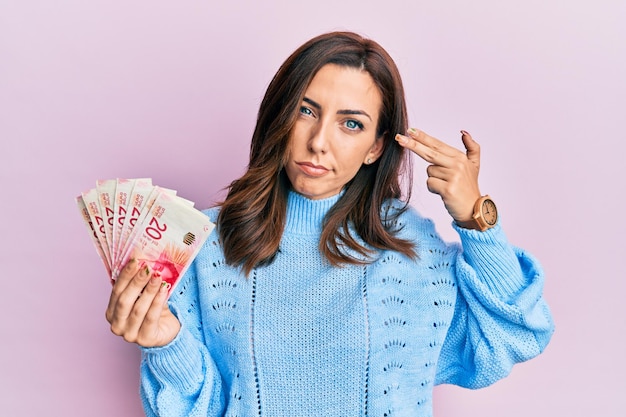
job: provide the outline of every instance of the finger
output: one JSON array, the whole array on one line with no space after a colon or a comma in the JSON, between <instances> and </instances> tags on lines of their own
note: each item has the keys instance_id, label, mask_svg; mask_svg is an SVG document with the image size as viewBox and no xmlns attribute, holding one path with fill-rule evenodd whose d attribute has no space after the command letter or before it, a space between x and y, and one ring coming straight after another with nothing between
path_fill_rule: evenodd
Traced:
<instances>
[{"instance_id":1,"label":"finger","mask_svg":"<svg viewBox=\"0 0 626 417\"><path fill-rule=\"evenodd\" d=\"M137 337L141 327L142 327L147 314L155 298L158 294L162 281L160 276L153 274L148 283L139 297L135 302L132 309L126 319L119 317L119 319L124 321L123 325L124 331L123 335L125 340L133 343L137 341Z\"/></svg>"},{"instance_id":2,"label":"finger","mask_svg":"<svg viewBox=\"0 0 626 417\"><path fill-rule=\"evenodd\" d=\"M427 188L430 192L438 195L443 196L447 183L446 181L435 177L429 177L426 182Z\"/></svg>"},{"instance_id":3,"label":"finger","mask_svg":"<svg viewBox=\"0 0 626 417\"><path fill-rule=\"evenodd\" d=\"M454 182L462 182L473 181L477 174L477 167L464 156L463 159L459 159L453 158L448 162L447 166L432 164L427 167L427 174L430 176L434 176L447 181Z\"/></svg>"},{"instance_id":4,"label":"finger","mask_svg":"<svg viewBox=\"0 0 626 417\"><path fill-rule=\"evenodd\" d=\"M448 181L453 177L454 172L448 168L437 165L429 165L426 170L428 177L438 178L443 180Z\"/></svg>"},{"instance_id":5,"label":"finger","mask_svg":"<svg viewBox=\"0 0 626 417\"><path fill-rule=\"evenodd\" d=\"M432 164L446 166L451 163L451 157L434 148L428 146L414 139L404 135L396 134L395 139L401 146L412 151L424 160Z\"/></svg>"},{"instance_id":6,"label":"finger","mask_svg":"<svg viewBox=\"0 0 626 417\"><path fill-rule=\"evenodd\" d=\"M144 261L140 262L135 258L131 258L124 267L123 267L115 281L112 292L118 295L124 291L138 271L146 266Z\"/></svg>"},{"instance_id":7,"label":"finger","mask_svg":"<svg viewBox=\"0 0 626 417\"><path fill-rule=\"evenodd\" d=\"M125 287L135 274L140 267L144 266L143 263L138 262L136 258L131 258L122 269L119 274L115 281L116 284L121 285Z\"/></svg>"},{"instance_id":8,"label":"finger","mask_svg":"<svg viewBox=\"0 0 626 417\"><path fill-rule=\"evenodd\" d=\"M169 287L166 282L161 282L159 287L146 313L141 325L138 336L137 341L140 345L145 345L157 343L159 342L154 338L157 337L160 322L164 312L170 311L167 302L167 296L169 289Z\"/></svg>"},{"instance_id":9,"label":"finger","mask_svg":"<svg viewBox=\"0 0 626 417\"><path fill-rule=\"evenodd\" d=\"M422 131L415 128L408 128L407 135L413 139L434 150L448 156L455 156L462 151L440 140L433 137Z\"/></svg>"},{"instance_id":10,"label":"finger","mask_svg":"<svg viewBox=\"0 0 626 417\"><path fill-rule=\"evenodd\" d=\"M437 191L436 194L438 194L445 198L456 196L460 196L463 194L464 190L468 188L462 177L457 174L454 170L432 165L427 168L428 180L432 180L431 183L440 184L435 187Z\"/></svg>"},{"instance_id":11,"label":"finger","mask_svg":"<svg viewBox=\"0 0 626 417\"><path fill-rule=\"evenodd\" d=\"M467 131L461 130L462 137L461 138L465 148L466 152L467 158L478 166L479 166L480 162L480 146L472 137Z\"/></svg>"},{"instance_id":12,"label":"finger","mask_svg":"<svg viewBox=\"0 0 626 417\"><path fill-rule=\"evenodd\" d=\"M138 263L136 259L131 258L123 268L113 285L106 312L106 317L109 322L111 321L111 317L116 303L121 293L125 290L133 276L135 275L142 266Z\"/></svg>"},{"instance_id":13,"label":"finger","mask_svg":"<svg viewBox=\"0 0 626 417\"><path fill-rule=\"evenodd\" d=\"M147 266L143 266L139 268L126 287L120 291L115 286L110 299L110 304L107 310L107 318L111 324L125 320L130 313L135 303L148 283L151 273Z\"/></svg>"}]
</instances>

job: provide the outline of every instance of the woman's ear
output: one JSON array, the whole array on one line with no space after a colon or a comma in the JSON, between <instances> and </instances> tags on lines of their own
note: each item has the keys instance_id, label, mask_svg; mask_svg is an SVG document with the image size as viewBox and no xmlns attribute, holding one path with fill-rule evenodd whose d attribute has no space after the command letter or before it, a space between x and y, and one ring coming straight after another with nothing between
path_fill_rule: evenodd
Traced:
<instances>
[{"instance_id":1,"label":"woman's ear","mask_svg":"<svg viewBox=\"0 0 626 417\"><path fill-rule=\"evenodd\" d=\"M369 165L373 163L381 156L384 149L386 132L380 136L375 139L375 143L373 145L370 149L365 158L364 163Z\"/></svg>"}]
</instances>

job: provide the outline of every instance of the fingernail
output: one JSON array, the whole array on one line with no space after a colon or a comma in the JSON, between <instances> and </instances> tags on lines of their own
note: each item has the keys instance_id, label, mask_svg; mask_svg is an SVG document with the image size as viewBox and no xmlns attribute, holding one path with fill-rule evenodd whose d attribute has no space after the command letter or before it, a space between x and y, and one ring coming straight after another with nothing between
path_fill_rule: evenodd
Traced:
<instances>
[{"instance_id":1,"label":"fingernail","mask_svg":"<svg viewBox=\"0 0 626 417\"><path fill-rule=\"evenodd\" d=\"M412 127L408 129L408 133L411 134L418 134L419 131L415 128Z\"/></svg>"},{"instance_id":2,"label":"fingernail","mask_svg":"<svg viewBox=\"0 0 626 417\"><path fill-rule=\"evenodd\" d=\"M148 266L145 266L144 271L144 273L146 276L150 275L150 270Z\"/></svg>"},{"instance_id":3,"label":"fingernail","mask_svg":"<svg viewBox=\"0 0 626 417\"><path fill-rule=\"evenodd\" d=\"M462 135L466 135L470 136L471 135L467 132L468 131L462 130L460 131Z\"/></svg>"},{"instance_id":4,"label":"fingernail","mask_svg":"<svg viewBox=\"0 0 626 417\"><path fill-rule=\"evenodd\" d=\"M396 134L395 139L397 141L403 144L406 144L408 142L408 138L400 134Z\"/></svg>"},{"instance_id":5,"label":"fingernail","mask_svg":"<svg viewBox=\"0 0 626 417\"><path fill-rule=\"evenodd\" d=\"M161 284L160 290L161 292L165 292L169 290L170 286L170 284L168 282L164 281Z\"/></svg>"},{"instance_id":6,"label":"fingernail","mask_svg":"<svg viewBox=\"0 0 626 417\"><path fill-rule=\"evenodd\" d=\"M133 267L135 262L136 262L135 258L130 258L132 259L129 259L124 267L124 269L128 270Z\"/></svg>"}]
</instances>

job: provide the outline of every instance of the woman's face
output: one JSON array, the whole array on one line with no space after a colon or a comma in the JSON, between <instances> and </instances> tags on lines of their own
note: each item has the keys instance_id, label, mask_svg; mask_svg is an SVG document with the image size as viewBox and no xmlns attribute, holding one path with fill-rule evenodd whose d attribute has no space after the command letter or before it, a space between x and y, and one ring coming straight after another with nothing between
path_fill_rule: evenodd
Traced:
<instances>
[{"instance_id":1,"label":"woman's face","mask_svg":"<svg viewBox=\"0 0 626 417\"><path fill-rule=\"evenodd\" d=\"M355 176L362 164L374 162L383 151L383 137L376 137L378 119L382 103L381 93L368 73L354 68L328 64L319 69L306 90L296 122L289 136L288 159L285 169L294 190L311 199L322 199L338 194L344 186Z\"/></svg>"}]
</instances>

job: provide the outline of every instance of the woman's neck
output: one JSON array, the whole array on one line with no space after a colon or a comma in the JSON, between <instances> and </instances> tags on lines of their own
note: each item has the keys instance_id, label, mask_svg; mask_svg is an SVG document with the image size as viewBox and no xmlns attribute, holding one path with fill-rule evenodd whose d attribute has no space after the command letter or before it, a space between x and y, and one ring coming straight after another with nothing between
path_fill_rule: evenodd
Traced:
<instances>
[{"instance_id":1,"label":"woman's neck","mask_svg":"<svg viewBox=\"0 0 626 417\"><path fill-rule=\"evenodd\" d=\"M285 227L285 233L293 234L316 235L321 232L324 218L330 209L340 198L342 193L323 199L313 200L293 191L289 191L287 205L287 217Z\"/></svg>"}]
</instances>

